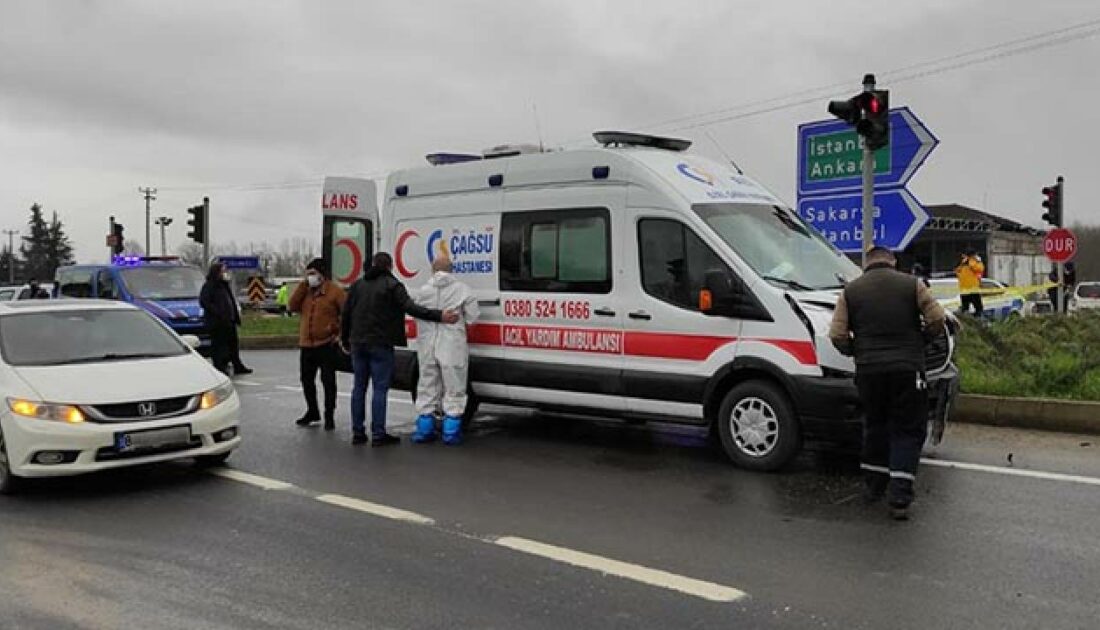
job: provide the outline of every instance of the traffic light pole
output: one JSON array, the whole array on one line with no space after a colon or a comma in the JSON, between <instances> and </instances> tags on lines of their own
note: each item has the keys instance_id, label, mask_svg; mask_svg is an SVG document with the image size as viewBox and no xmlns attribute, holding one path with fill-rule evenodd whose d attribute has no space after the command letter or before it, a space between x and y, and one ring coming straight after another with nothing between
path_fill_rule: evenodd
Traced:
<instances>
[{"instance_id":1,"label":"traffic light pole","mask_svg":"<svg viewBox=\"0 0 1100 630\"><path fill-rule=\"evenodd\" d=\"M109 241L108 248L109 251L107 263L112 264L114 260L114 254L115 250L114 246L110 244L110 239L115 238L115 216L109 216L109 227L108 234L110 235L108 241Z\"/></svg>"},{"instance_id":2,"label":"traffic light pole","mask_svg":"<svg viewBox=\"0 0 1100 630\"><path fill-rule=\"evenodd\" d=\"M863 254L862 261L864 268L866 267L868 252L874 245L874 155L864 140L863 153L862 176L862 250Z\"/></svg>"},{"instance_id":3,"label":"traffic light pole","mask_svg":"<svg viewBox=\"0 0 1100 630\"><path fill-rule=\"evenodd\" d=\"M1057 266L1057 283L1058 281L1057 294L1058 304L1055 312L1064 314L1066 309L1065 290L1065 264L1060 262ZM1060 223L1065 224L1064 213L1064 180L1061 176L1057 179L1059 192L1058 194L1061 213L1059 217Z\"/></svg>"},{"instance_id":4,"label":"traffic light pole","mask_svg":"<svg viewBox=\"0 0 1100 630\"><path fill-rule=\"evenodd\" d=\"M210 265L210 240L209 236L210 228L210 201L208 197L203 197L204 216L203 227L203 267L205 268Z\"/></svg>"},{"instance_id":5,"label":"traffic light pole","mask_svg":"<svg viewBox=\"0 0 1100 630\"><path fill-rule=\"evenodd\" d=\"M862 164L862 238L861 246L862 252L862 266L866 268L868 252L874 245L874 153L865 137L861 140L863 146L862 153L863 157ZM873 92L875 88L875 83L873 75L867 74L864 79L863 88L865 93Z\"/></svg>"}]
</instances>

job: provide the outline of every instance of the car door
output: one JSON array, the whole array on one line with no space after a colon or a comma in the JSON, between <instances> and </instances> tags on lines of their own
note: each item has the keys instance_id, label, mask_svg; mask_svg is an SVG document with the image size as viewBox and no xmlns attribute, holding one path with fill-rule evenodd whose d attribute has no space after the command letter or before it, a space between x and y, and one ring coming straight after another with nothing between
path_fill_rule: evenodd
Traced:
<instances>
[{"instance_id":1,"label":"car door","mask_svg":"<svg viewBox=\"0 0 1100 630\"><path fill-rule=\"evenodd\" d=\"M625 189L608 186L601 187L531 191L506 191L501 226L500 276L503 317L502 341L509 396L520 401L621 412L626 408L621 394L622 358L622 314L617 295L621 241L615 221L620 220L625 200Z\"/></svg>"},{"instance_id":2,"label":"car door","mask_svg":"<svg viewBox=\"0 0 1100 630\"><path fill-rule=\"evenodd\" d=\"M328 177L324 183L322 198L322 254L328 266L331 278L341 286L348 287L361 277L364 272L364 264L369 263L374 253L379 217L375 183L371 180L354 178Z\"/></svg>"},{"instance_id":3,"label":"car door","mask_svg":"<svg viewBox=\"0 0 1100 630\"><path fill-rule=\"evenodd\" d=\"M674 212L656 209L629 209L627 229L629 247L625 258L634 270L625 289L625 363L623 385L628 409L640 413L658 413L702 420L702 401L707 382L717 368L732 359L742 326L741 320L707 315L701 311L700 298L707 271L720 270L732 274L732 270L700 236Z\"/></svg>"}]
</instances>

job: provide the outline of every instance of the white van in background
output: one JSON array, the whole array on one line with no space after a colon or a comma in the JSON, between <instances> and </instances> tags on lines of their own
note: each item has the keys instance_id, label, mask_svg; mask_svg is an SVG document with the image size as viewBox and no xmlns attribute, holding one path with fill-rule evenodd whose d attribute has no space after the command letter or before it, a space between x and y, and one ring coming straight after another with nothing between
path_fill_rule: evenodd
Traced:
<instances>
[{"instance_id":1,"label":"white van in background","mask_svg":"<svg viewBox=\"0 0 1100 630\"><path fill-rule=\"evenodd\" d=\"M480 156L437 154L428 157L433 166L394 172L385 187L381 248L394 254L396 276L413 289L428 280L432 259L445 254L453 260L455 273L477 293L483 317L470 328L472 413L479 401L613 417L681 422L715 430L727 455L742 467L772 471L791 460L805 438L833 440L857 438L861 416L851 360L838 354L826 336L839 290L861 271L769 191L727 166L686 153L689 141L610 131L594 135L601 147L550 152L504 146ZM930 348L929 366L935 414L942 423L957 386L950 336ZM416 388L415 321L408 321L410 348L399 349L395 388Z\"/></svg>"}]
</instances>

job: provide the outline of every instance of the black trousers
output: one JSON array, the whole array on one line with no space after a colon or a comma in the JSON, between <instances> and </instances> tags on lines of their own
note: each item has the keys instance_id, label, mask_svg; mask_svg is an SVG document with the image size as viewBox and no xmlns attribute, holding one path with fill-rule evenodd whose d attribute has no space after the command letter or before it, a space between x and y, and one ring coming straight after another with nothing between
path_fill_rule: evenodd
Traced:
<instances>
[{"instance_id":1,"label":"black trousers","mask_svg":"<svg viewBox=\"0 0 1100 630\"><path fill-rule=\"evenodd\" d=\"M230 365L239 370L245 367L241 361L239 337L236 324L219 322L209 324L209 330L211 338L211 359L215 368L227 374Z\"/></svg>"},{"instance_id":2,"label":"black trousers","mask_svg":"<svg viewBox=\"0 0 1100 630\"><path fill-rule=\"evenodd\" d=\"M240 346L236 339L236 330L234 324L218 323L210 323L208 327L211 339L211 357L213 365L218 370L228 374L228 368L233 356L234 346Z\"/></svg>"},{"instance_id":3,"label":"black trousers","mask_svg":"<svg viewBox=\"0 0 1100 630\"><path fill-rule=\"evenodd\" d=\"M865 374L857 373L857 385L865 413L861 467L864 471L869 485L876 490L887 489L890 504L905 507L913 500L913 485L927 431L928 411L927 381L921 372L910 370Z\"/></svg>"},{"instance_id":4,"label":"black trousers","mask_svg":"<svg viewBox=\"0 0 1100 630\"><path fill-rule=\"evenodd\" d=\"M961 294L961 310L965 313L973 306L975 317L982 317L984 310L982 298L981 294L976 293L974 294Z\"/></svg>"},{"instance_id":5,"label":"black trousers","mask_svg":"<svg viewBox=\"0 0 1100 630\"><path fill-rule=\"evenodd\" d=\"M330 344L314 348L300 348L300 377L304 396L307 406L307 416L312 419L320 419L320 415L317 400L316 377L319 370L324 391L324 407L326 419L332 419L335 413L337 393L336 376L336 358L334 354L337 350Z\"/></svg>"}]
</instances>

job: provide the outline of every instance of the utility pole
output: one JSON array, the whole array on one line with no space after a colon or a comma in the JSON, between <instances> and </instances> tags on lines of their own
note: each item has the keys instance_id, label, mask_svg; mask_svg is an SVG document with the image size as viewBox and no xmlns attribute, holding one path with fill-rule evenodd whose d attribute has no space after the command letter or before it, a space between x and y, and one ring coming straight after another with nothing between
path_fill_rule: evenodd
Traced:
<instances>
[{"instance_id":1,"label":"utility pole","mask_svg":"<svg viewBox=\"0 0 1100 630\"><path fill-rule=\"evenodd\" d=\"M155 223L160 227L161 245L161 256L167 256L166 247L166 227L171 224L173 221L172 217L162 216L156 219Z\"/></svg>"},{"instance_id":2,"label":"utility pole","mask_svg":"<svg viewBox=\"0 0 1100 630\"><path fill-rule=\"evenodd\" d=\"M15 276L14 272L15 266L14 243L14 235L21 233L17 230L2 230L8 236L9 242L8 253L9 251L8 265L9 269L8 280L9 285L15 285Z\"/></svg>"},{"instance_id":3,"label":"utility pole","mask_svg":"<svg viewBox=\"0 0 1100 630\"><path fill-rule=\"evenodd\" d=\"M151 229L151 201L156 199L157 189L147 187L143 188L139 187L138 191L144 195L145 203L145 252L151 252L151 239L150 235Z\"/></svg>"}]
</instances>

